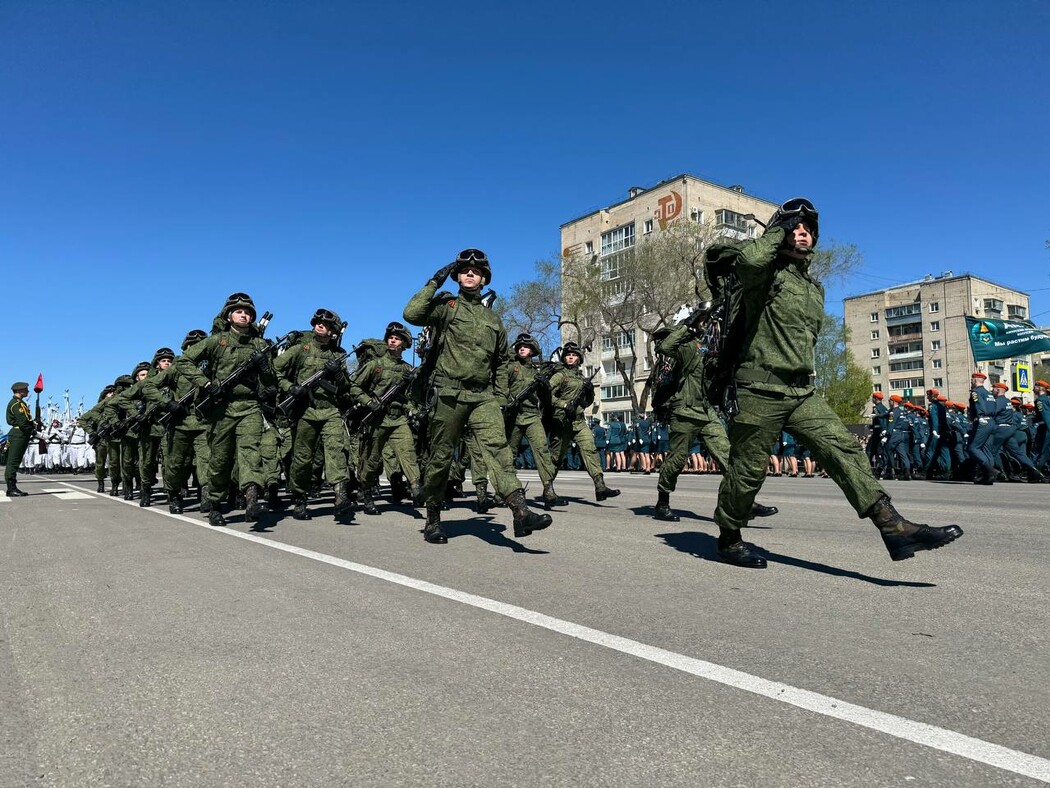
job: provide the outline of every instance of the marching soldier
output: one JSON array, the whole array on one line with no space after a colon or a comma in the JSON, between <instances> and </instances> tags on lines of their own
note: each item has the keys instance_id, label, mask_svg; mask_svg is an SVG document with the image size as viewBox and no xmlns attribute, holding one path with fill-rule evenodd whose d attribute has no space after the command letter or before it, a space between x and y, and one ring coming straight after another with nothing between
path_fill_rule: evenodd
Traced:
<instances>
[{"instance_id":1,"label":"marching soldier","mask_svg":"<svg viewBox=\"0 0 1050 788\"><path fill-rule=\"evenodd\" d=\"M207 498L206 486L209 451L206 428L192 408L192 395L197 389L191 379L184 374L180 365L173 363L147 379L143 387L143 396L146 402L160 411L166 423L159 428L164 431L164 451L163 482L171 513L181 514L185 508L182 493L194 468L200 485L202 505ZM187 333L180 347L182 353L208 336L203 330L195 329ZM187 402L180 406L179 401L189 397Z\"/></svg>"},{"instance_id":2,"label":"marching soldier","mask_svg":"<svg viewBox=\"0 0 1050 788\"><path fill-rule=\"evenodd\" d=\"M100 393L96 405L80 415L78 421L88 435L88 442L95 450L95 475L97 483L97 492L101 493L105 492L105 482L108 456L107 447L107 441L98 438L97 433L101 425L105 400L113 396L115 390L112 385L107 385Z\"/></svg>"},{"instance_id":3,"label":"marching soldier","mask_svg":"<svg viewBox=\"0 0 1050 788\"><path fill-rule=\"evenodd\" d=\"M543 487L542 500L548 510L553 506L565 506L566 501L555 493L554 482L556 475L555 463L549 448L547 435L542 422L541 387L545 389L550 382L535 384L539 371L535 359L541 357L541 347L532 335L525 333L518 335L513 345L514 357L508 376L511 402L531 386L532 392L512 416L509 438L512 451L517 455L523 438L527 439Z\"/></svg>"},{"instance_id":4,"label":"marching soldier","mask_svg":"<svg viewBox=\"0 0 1050 788\"><path fill-rule=\"evenodd\" d=\"M362 406L376 411L378 419L363 447L361 480L363 511L369 515L379 515L380 511L373 500L372 490L378 483L383 466L383 452L389 448L394 452L397 464L407 480L411 498L418 506L423 503L423 491L414 437L408 423L405 397L400 397L383 407L380 399L398 385L405 386L405 378L413 372L413 367L402 359L402 354L412 345L412 335L402 323L394 321L388 324L384 333L386 352L367 361L355 372L351 380L350 397Z\"/></svg>"},{"instance_id":5,"label":"marching soldier","mask_svg":"<svg viewBox=\"0 0 1050 788\"><path fill-rule=\"evenodd\" d=\"M1040 471L1047 470L1050 462L1050 383L1041 379L1032 386L1035 397L1034 406L1036 429L1036 435L1033 447L1035 454L1034 464Z\"/></svg>"},{"instance_id":6,"label":"marching soldier","mask_svg":"<svg viewBox=\"0 0 1050 788\"><path fill-rule=\"evenodd\" d=\"M484 450L487 470L496 490L513 512L515 537L523 537L551 525L551 517L528 511L522 486L516 476L499 405L506 400L509 357L506 334L500 318L483 304L480 289L491 281L491 268L485 253L476 249L465 249L451 263L439 269L405 307L403 318L413 325L430 327L434 332L433 346L426 357L436 400L429 418L431 452L423 480L427 514L424 537L429 543L442 544L448 542L439 518L454 451L467 424L474 431ZM459 282L459 297L436 291L450 274Z\"/></svg>"},{"instance_id":7,"label":"marching soldier","mask_svg":"<svg viewBox=\"0 0 1050 788\"><path fill-rule=\"evenodd\" d=\"M28 495L17 487L17 471L28 446L36 431L36 426L31 416L29 408L25 401L29 391L29 383L20 381L12 384L11 388L13 396L7 407L6 420L11 428L8 435L7 456L5 468L6 496L11 497L24 497Z\"/></svg>"},{"instance_id":8,"label":"marching soldier","mask_svg":"<svg viewBox=\"0 0 1050 788\"><path fill-rule=\"evenodd\" d=\"M263 429L263 421L258 390L276 387L276 380L267 351L267 345L255 323L256 307L248 294L235 293L228 299L221 312L226 327L189 347L177 361L179 369L195 387L203 389L204 395L220 394L219 399L205 416L209 431L210 454L207 479L210 525L226 526L221 504L228 497L233 467L237 462L240 488L245 497L245 519L250 522L258 521L262 513L260 492L263 480L260 447ZM219 392L217 384L254 357L261 359L227 391ZM206 361L207 375L199 366Z\"/></svg>"},{"instance_id":9,"label":"marching soldier","mask_svg":"<svg viewBox=\"0 0 1050 788\"><path fill-rule=\"evenodd\" d=\"M993 485L996 473L993 456L988 452L997 427L995 419L998 408L995 395L984 386L986 375L980 372L974 372L971 377L971 390L968 413L971 423L971 431L968 444L968 452L974 463L973 484Z\"/></svg>"},{"instance_id":10,"label":"marching soldier","mask_svg":"<svg viewBox=\"0 0 1050 788\"><path fill-rule=\"evenodd\" d=\"M584 409L593 402L593 388L590 380L584 377L581 369L582 351L575 342L567 342L561 352L562 367L553 374L550 381L551 401L556 427L551 437L551 449L557 465L564 459L573 440L579 450L583 464L594 483L596 500L601 501L620 495L620 490L607 487L594 443L593 435L585 420Z\"/></svg>"},{"instance_id":11,"label":"marching soldier","mask_svg":"<svg viewBox=\"0 0 1050 788\"><path fill-rule=\"evenodd\" d=\"M787 429L809 448L820 465L839 486L859 516L869 518L878 529L892 560L910 559L916 551L940 548L963 535L959 526L933 527L908 521L896 511L884 489L876 482L863 451L824 399L813 389L814 347L824 315L824 289L808 270L818 232L818 214L810 201L796 198L778 208L761 238L728 247L714 247L706 253L710 273L731 265L739 282L739 314L744 324L735 326L743 339L735 371L739 411L730 430L730 457L721 483L715 517L720 529L718 551L723 560L740 567L765 568L767 561L739 535L764 480L769 449L781 430Z\"/></svg>"}]
</instances>

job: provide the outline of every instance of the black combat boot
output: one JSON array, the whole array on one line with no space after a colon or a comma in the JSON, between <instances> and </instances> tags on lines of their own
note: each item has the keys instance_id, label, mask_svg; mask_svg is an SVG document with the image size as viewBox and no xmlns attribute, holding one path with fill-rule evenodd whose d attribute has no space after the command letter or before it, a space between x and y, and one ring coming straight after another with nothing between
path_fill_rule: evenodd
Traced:
<instances>
[{"instance_id":1,"label":"black combat boot","mask_svg":"<svg viewBox=\"0 0 1050 788\"><path fill-rule=\"evenodd\" d=\"M567 500L558 495L554 488L553 481L543 485L543 490L541 499L545 507L549 511L552 507L559 506L565 506L568 504Z\"/></svg>"},{"instance_id":2,"label":"black combat boot","mask_svg":"<svg viewBox=\"0 0 1050 788\"><path fill-rule=\"evenodd\" d=\"M410 495L404 474L400 471L391 474L390 479L390 488L389 492L391 500L395 502L399 502L409 497Z\"/></svg>"},{"instance_id":3,"label":"black combat boot","mask_svg":"<svg viewBox=\"0 0 1050 788\"><path fill-rule=\"evenodd\" d=\"M602 501L620 495L620 489L608 488L605 484L603 475L599 475L595 481L595 492L597 501Z\"/></svg>"},{"instance_id":4,"label":"black combat boot","mask_svg":"<svg viewBox=\"0 0 1050 788\"><path fill-rule=\"evenodd\" d=\"M293 519L304 521L312 519L307 509L307 499L306 495L295 495L292 500L293 506L292 513Z\"/></svg>"},{"instance_id":5,"label":"black combat boot","mask_svg":"<svg viewBox=\"0 0 1050 788\"><path fill-rule=\"evenodd\" d=\"M247 485L244 491L245 505L245 520L248 522L257 522L260 518L263 512L263 507L260 498L260 487L256 484L252 483Z\"/></svg>"},{"instance_id":6,"label":"black combat boot","mask_svg":"<svg viewBox=\"0 0 1050 788\"><path fill-rule=\"evenodd\" d=\"M1027 482L1032 483L1039 483L1044 482L1047 480L1035 467L1028 469L1027 476Z\"/></svg>"},{"instance_id":7,"label":"black combat boot","mask_svg":"<svg viewBox=\"0 0 1050 788\"><path fill-rule=\"evenodd\" d=\"M669 492L658 489L658 500L655 509L654 519L671 522L680 522L680 517L674 514L669 505Z\"/></svg>"},{"instance_id":8,"label":"black combat boot","mask_svg":"<svg viewBox=\"0 0 1050 788\"><path fill-rule=\"evenodd\" d=\"M279 493L279 487L277 483L270 483L267 488L267 503L269 510L275 512L284 510L286 506Z\"/></svg>"},{"instance_id":9,"label":"black combat boot","mask_svg":"<svg viewBox=\"0 0 1050 788\"><path fill-rule=\"evenodd\" d=\"M152 487L145 485L141 489L140 493L139 506L142 507L147 507L151 506Z\"/></svg>"},{"instance_id":10,"label":"black combat boot","mask_svg":"<svg viewBox=\"0 0 1050 788\"><path fill-rule=\"evenodd\" d=\"M767 561L757 551L755 546L742 540L739 530L720 526L720 533L718 539L718 556L725 562L739 567L762 569L767 568Z\"/></svg>"},{"instance_id":11,"label":"black combat boot","mask_svg":"<svg viewBox=\"0 0 1050 788\"><path fill-rule=\"evenodd\" d=\"M335 484L334 514L337 518L350 512L351 508L351 501L348 489L349 485L348 481L342 481Z\"/></svg>"},{"instance_id":12,"label":"black combat boot","mask_svg":"<svg viewBox=\"0 0 1050 788\"><path fill-rule=\"evenodd\" d=\"M120 494L119 490L120 482L116 480L111 481L111 486L109 494L112 497L116 497Z\"/></svg>"},{"instance_id":13,"label":"black combat boot","mask_svg":"<svg viewBox=\"0 0 1050 788\"><path fill-rule=\"evenodd\" d=\"M882 496L865 514L879 529L892 561L901 561L913 557L916 551L937 549L948 544L963 535L962 529L957 525L938 527L912 523L901 516L892 505L888 497Z\"/></svg>"},{"instance_id":14,"label":"black combat boot","mask_svg":"<svg viewBox=\"0 0 1050 788\"><path fill-rule=\"evenodd\" d=\"M98 481L97 486L97 492L100 493L104 493L105 491L105 482L103 481Z\"/></svg>"},{"instance_id":15,"label":"black combat boot","mask_svg":"<svg viewBox=\"0 0 1050 788\"><path fill-rule=\"evenodd\" d=\"M18 488L16 481L11 481L7 483L7 488L6 493L8 497L26 497L29 495Z\"/></svg>"},{"instance_id":16,"label":"black combat boot","mask_svg":"<svg viewBox=\"0 0 1050 788\"><path fill-rule=\"evenodd\" d=\"M412 502L414 506L422 506L424 503L424 491L421 482L417 482L410 486L410 493Z\"/></svg>"},{"instance_id":17,"label":"black combat boot","mask_svg":"<svg viewBox=\"0 0 1050 788\"><path fill-rule=\"evenodd\" d=\"M749 520L758 517L766 517L774 515L778 513L778 508L773 506L765 506L756 502L753 504Z\"/></svg>"},{"instance_id":18,"label":"black combat boot","mask_svg":"<svg viewBox=\"0 0 1050 788\"><path fill-rule=\"evenodd\" d=\"M208 515L208 521L211 526L221 527L227 525L227 521L224 517L220 507L213 507Z\"/></svg>"},{"instance_id":19,"label":"black combat boot","mask_svg":"<svg viewBox=\"0 0 1050 788\"><path fill-rule=\"evenodd\" d=\"M423 535L426 542L434 544L445 544L449 541L441 525L440 515L441 511L441 504L429 502L426 505L426 521L423 532Z\"/></svg>"},{"instance_id":20,"label":"black combat boot","mask_svg":"<svg viewBox=\"0 0 1050 788\"><path fill-rule=\"evenodd\" d=\"M533 532L544 529L550 526L552 522L550 515L532 512L527 507L523 490L519 489L507 496L506 503L513 513L514 535L519 538L527 536Z\"/></svg>"},{"instance_id":21,"label":"black combat boot","mask_svg":"<svg viewBox=\"0 0 1050 788\"><path fill-rule=\"evenodd\" d=\"M167 494L169 501L169 512L173 514L182 514L184 510L184 502L181 494L177 491L172 491L168 490Z\"/></svg>"},{"instance_id":22,"label":"black combat boot","mask_svg":"<svg viewBox=\"0 0 1050 788\"><path fill-rule=\"evenodd\" d=\"M363 488L361 496L362 506L362 511L368 515L380 515L381 513L375 503L371 488Z\"/></svg>"},{"instance_id":23,"label":"black combat boot","mask_svg":"<svg viewBox=\"0 0 1050 788\"><path fill-rule=\"evenodd\" d=\"M208 485L202 485L200 488L200 512L205 514L211 512L213 508L213 504L209 497L209 489Z\"/></svg>"},{"instance_id":24,"label":"black combat boot","mask_svg":"<svg viewBox=\"0 0 1050 788\"><path fill-rule=\"evenodd\" d=\"M487 484L481 483L476 486L476 497L477 495L476 509L478 514L485 514L497 505L494 497L489 494Z\"/></svg>"},{"instance_id":25,"label":"black combat boot","mask_svg":"<svg viewBox=\"0 0 1050 788\"><path fill-rule=\"evenodd\" d=\"M125 478L123 482L124 489L123 494L123 500L130 501L134 499L134 489L133 480Z\"/></svg>"}]
</instances>

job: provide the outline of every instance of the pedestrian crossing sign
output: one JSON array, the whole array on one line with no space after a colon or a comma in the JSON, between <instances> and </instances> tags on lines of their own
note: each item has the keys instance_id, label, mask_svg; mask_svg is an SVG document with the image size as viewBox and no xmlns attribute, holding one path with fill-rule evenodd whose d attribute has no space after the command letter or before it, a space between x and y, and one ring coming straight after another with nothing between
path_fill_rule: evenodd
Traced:
<instances>
[{"instance_id":1,"label":"pedestrian crossing sign","mask_svg":"<svg viewBox=\"0 0 1050 788\"><path fill-rule=\"evenodd\" d=\"M1027 392L1031 391L1031 372L1030 365L1026 363L1016 363L1014 370L1014 390L1021 392Z\"/></svg>"}]
</instances>

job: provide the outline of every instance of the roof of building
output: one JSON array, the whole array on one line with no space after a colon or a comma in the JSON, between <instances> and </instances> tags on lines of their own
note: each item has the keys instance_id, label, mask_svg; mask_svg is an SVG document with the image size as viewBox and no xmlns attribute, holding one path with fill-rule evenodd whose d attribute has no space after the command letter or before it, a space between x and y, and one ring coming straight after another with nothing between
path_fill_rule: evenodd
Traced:
<instances>
[{"instance_id":1,"label":"roof of building","mask_svg":"<svg viewBox=\"0 0 1050 788\"><path fill-rule=\"evenodd\" d=\"M974 279L996 287L1026 296L1031 296L1028 292L995 282L984 277L966 273L955 275L950 270L936 276L928 274L922 279L891 286L845 297L843 301L847 301L867 297L874 295L937 282L944 282L965 279Z\"/></svg>"},{"instance_id":2,"label":"roof of building","mask_svg":"<svg viewBox=\"0 0 1050 788\"><path fill-rule=\"evenodd\" d=\"M741 194L766 203L775 209L779 204L746 192L742 186L726 186L712 182L688 173L682 173L646 188L634 187L628 188L629 196L625 199L607 206L590 211L560 225L563 228L595 214L613 209L630 202L640 196L680 180L689 178L714 188L737 194Z\"/></svg>"}]
</instances>

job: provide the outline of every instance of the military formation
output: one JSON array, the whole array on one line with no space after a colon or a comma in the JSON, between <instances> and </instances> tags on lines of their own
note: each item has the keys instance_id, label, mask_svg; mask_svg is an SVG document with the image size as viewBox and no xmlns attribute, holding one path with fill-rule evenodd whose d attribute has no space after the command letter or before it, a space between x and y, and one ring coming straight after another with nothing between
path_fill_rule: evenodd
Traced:
<instances>
[{"instance_id":1,"label":"military formation","mask_svg":"<svg viewBox=\"0 0 1050 788\"><path fill-rule=\"evenodd\" d=\"M879 478L904 480L971 481L975 484L991 485L998 481L1037 483L1050 481L1050 382L1039 380L1033 386L1034 402L1026 403L1019 398L1006 398L1007 385L999 381L988 388L985 373L974 372L968 402L953 402L934 388L926 390L926 407L906 401L898 394L891 394L888 404L882 392L873 392L870 434L866 451L874 472Z\"/></svg>"},{"instance_id":2,"label":"military formation","mask_svg":"<svg viewBox=\"0 0 1050 788\"><path fill-rule=\"evenodd\" d=\"M248 523L290 505L295 520L310 520L317 492L326 484L333 489L335 520L382 513L380 475L390 480L389 497L425 508L424 541L434 545L448 542L442 521L449 497L459 493L469 465L479 512L506 506L519 539L552 526L551 511L568 503L555 489L559 470L571 455L590 475L597 502L620 495L606 483L606 469L660 472L653 517L677 521L669 501L698 441L724 471L717 502L718 554L725 562L754 569L767 565L760 549L740 537L750 518L777 513L756 501L770 463L770 447L790 434L843 490L859 516L873 520L893 561L943 546L963 535L958 525L937 527L909 522L895 510L873 469L894 468L901 449L890 440L896 417L891 411L878 438L882 467L873 462L812 386L813 347L823 316L823 288L807 271L818 233L818 214L807 199L785 202L758 239L708 249L705 267L714 299L653 334L664 365L657 420L639 419L632 441L618 418L606 429L587 419L595 387L582 371L583 349L568 341L545 363L537 339L524 333L511 340L484 289L492 280L491 262L479 249L466 249L430 277L404 308L402 320L420 329L415 338L403 322L391 321L379 337L344 347L345 324L334 310L317 308L307 330L267 338L268 313L259 315L252 297L242 292L229 295L208 329L190 330L178 350L164 346L101 391L97 404L79 417L79 426L96 455L97 488L148 508L163 496L173 514L195 504L213 526L224 526L230 509L241 508ZM19 382L7 415L13 429L7 467L8 495L19 495L11 460L36 431L23 399L29 388ZM515 470L526 447L542 482L542 494L530 504ZM415 368L402 357L414 345L421 363ZM440 289L451 277L457 292ZM939 463L942 444L929 454Z\"/></svg>"}]
</instances>

